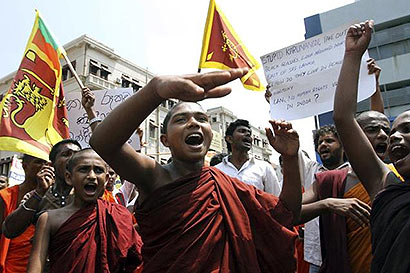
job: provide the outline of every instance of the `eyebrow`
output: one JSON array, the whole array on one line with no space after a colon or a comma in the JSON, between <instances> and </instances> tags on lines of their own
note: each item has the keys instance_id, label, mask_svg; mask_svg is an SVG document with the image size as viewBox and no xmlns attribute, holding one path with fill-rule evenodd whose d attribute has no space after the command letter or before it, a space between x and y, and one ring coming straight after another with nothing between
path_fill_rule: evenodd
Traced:
<instances>
[{"instance_id":1,"label":"eyebrow","mask_svg":"<svg viewBox=\"0 0 410 273\"><path fill-rule=\"evenodd\" d=\"M197 111L195 112L185 112L174 114L172 117L172 119L176 117L183 116L191 115L191 114L195 116L196 115L201 115L209 117L208 116L206 113Z\"/></svg>"}]
</instances>

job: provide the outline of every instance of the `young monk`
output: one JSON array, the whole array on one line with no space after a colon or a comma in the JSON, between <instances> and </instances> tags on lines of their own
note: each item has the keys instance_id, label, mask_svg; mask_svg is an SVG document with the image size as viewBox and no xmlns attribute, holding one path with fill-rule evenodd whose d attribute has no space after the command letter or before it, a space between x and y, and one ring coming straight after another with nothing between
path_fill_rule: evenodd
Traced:
<instances>
[{"instance_id":1,"label":"young monk","mask_svg":"<svg viewBox=\"0 0 410 273\"><path fill-rule=\"evenodd\" d=\"M50 273L71 272L75 273L88 272L133 272L141 261L138 254L141 243L133 226L130 213L122 206L99 199L104 190L107 177L106 163L91 149L84 149L73 155L67 165L66 182L74 187L74 201L65 207L43 213L39 218L36 229L35 237L27 272L43 272L43 268L48 253L50 261Z\"/></svg>"},{"instance_id":2,"label":"young monk","mask_svg":"<svg viewBox=\"0 0 410 273\"><path fill-rule=\"evenodd\" d=\"M359 123L354 118L356 108L357 92L360 62L363 54L368 47L371 37L373 21L364 22L350 27L346 37L345 54L336 90L334 108L334 119L346 152L352 166L369 195L372 202L372 209L371 216L372 248L373 258L371 266L371 272L393 272L398 273L409 272L410 264L407 254L410 243L410 181L410 133L410 111L405 112L399 115L394 122L390 134L390 142L387 150L389 156L398 172L407 180L403 184L398 177L384 164L360 127Z\"/></svg>"},{"instance_id":3,"label":"young monk","mask_svg":"<svg viewBox=\"0 0 410 273\"><path fill-rule=\"evenodd\" d=\"M206 98L221 97L230 93L231 89L222 85L245 75L248 71L242 68L233 70L183 76L170 76L156 77L142 89L113 110L110 114L96 129L90 141L91 145L120 176L137 185L140 194L136 208L137 221L140 226L140 233L144 242L142 253L144 264L144 272L295 272L296 268L295 252L294 248L296 235L292 222L300 214L301 200L301 188L297 153L299 145L298 135L289 123L283 122L271 121L275 136L269 128L267 134L271 145L282 154L284 162L284 180L282 192L278 198L228 176L213 167L204 167L204 158L209 148L212 137L212 132L208 117L199 104L183 102L176 105L167 115L163 123L162 143L170 148L173 160L171 163L163 166L145 155L135 152L127 143L128 138L148 115L166 99L171 98L195 102Z\"/></svg>"}]
</instances>

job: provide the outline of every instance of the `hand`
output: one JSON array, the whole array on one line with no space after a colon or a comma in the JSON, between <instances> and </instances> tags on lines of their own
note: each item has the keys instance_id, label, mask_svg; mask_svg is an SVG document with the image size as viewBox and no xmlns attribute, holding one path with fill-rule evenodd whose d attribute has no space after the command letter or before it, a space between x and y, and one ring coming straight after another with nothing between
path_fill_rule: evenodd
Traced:
<instances>
[{"instance_id":1,"label":"hand","mask_svg":"<svg viewBox=\"0 0 410 273\"><path fill-rule=\"evenodd\" d=\"M374 74L375 74L376 81L378 84L381 71L381 68L378 66L373 58L371 58L367 60L367 64L368 72L369 75Z\"/></svg>"},{"instance_id":2,"label":"hand","mask_svg":"<svg viewBox=\"0 0 410 273\"><path fill-rule=\"evenodd\" d=\"M185 101L191 101L193 102L202 100L206 98L213 98L226 96L231 92L231 88L227 86L222 86L225 84L243 76L248 72L248 68L239 68L237 69L233 69L226 71L218 71L201 74L197 74L181 76L162 76L154 78L149 84L154 85L154 89L160 97L164 99L173 98L179 99Z\"/></svg>"},{"instance_id":3,"label":"hand","mask_svg":"<svg viewBox=\"0 0 410 273\"><path fill-rule=\"evenodd\" d=\"M37 174L36 176L37 183L36 192L41 195L43 196L49 188L55 181L55 176L54 169L52 166L48 165L44 165Z\"/></svg>"},{"instance_id":4,"label":"hand","mask_svg":"<svg viewBox=\"0 0 410 273\"><path fill-rule=\"evenodd\" d=\"M95 100L95 96L91 90L87 87L84 87L82 90L82 104L84 108L84 109L88 110L92 108L94 106Z\"/></svg>"},{"instance_id":5,"label":"hand","mask_svg":"<svg viewBox=\"0 0 410 273\"><path fill-rule=\"evenodd\" d=\"M265 129L270 144L276 151L284 156L294 156L298 154L299 146L299 137L297 132L292 128L292 124L288 122L271 120L269 121L272 126L274 132L274 136L270 128Z\"/></svg>"},{"instance_id":6,"label":"hand","mask_svg":"<svg viewBox=\"0 0 410 273\"><path fill-rule=\"evenodd\" d=\"M267 88L264 95L265 96L265 100L270 104L270 99L272 95L271 91L268 89L270 89L270 85L268 83Z\"/></svg>"},{"instance_id":7,"label":"hand","mask_svg":"<svg viewBox=\"0 0 410 273\"><path fill-rule=\"evenodd\" d=\"M371 34L374 22L372 20L364 22L350 26L347 33L345 43L345 52L348 53L357 55L361 57L368 47L369 43L371 39Z\"/></svg>"},{"instance_id":8,"label":"hand","mask_svg":"<svg viewBox=\"0 0 410 273\"><path fill-rule=\"evenodd\" d=\"M361 226L365 226L369 224L370 218L370 213L371 209L370 206L358 199L354 198L340 199L342 198L329 198L326 199L329 209L333 212L339 215L349 217L351 218Z\"/></svg>"}]
</instances>

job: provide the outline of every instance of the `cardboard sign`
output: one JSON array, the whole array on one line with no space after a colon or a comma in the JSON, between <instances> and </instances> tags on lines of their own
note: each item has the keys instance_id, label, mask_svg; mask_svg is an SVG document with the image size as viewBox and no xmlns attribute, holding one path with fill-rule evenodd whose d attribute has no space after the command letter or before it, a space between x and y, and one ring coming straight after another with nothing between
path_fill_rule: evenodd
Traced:
<instances>
[{"instance_id":1,"label":"cardboard sign","mask_svg":"<svg viewBox=\"0 0 410 273\"><path fill-rule=\"evenodd\" d=\"M271 85L270 89L272 96L270 101L271 115L272 119L281 119L292 120L320 114L333 110L334 96L343 59L345 47L345 39L349 25L334 30L311 38L302 42L265 55L261 57L267 82ZM366 61L369 57L367 50L362 59L360 71L358 90L358 102L370 97L374 93L376 88L374 75L368 75L368 71Z\"/></svg>"},{"instance_id":2,"label":"cardboard sign","mask_svg":"<svg viewBox=\"0 0 410 273\"><path fill-rule=\"evenodd\" d=\"M88 117L81 103L81 92L73 92L66 94L66 105L68 113L69 126L70 134L70 138L77 140L81 144L83 148L89 147L89 140L92 133L91 128L88 123ZM133 91L132 88L118 88L114 89L93 91L95 98L94 108L97 116L103 119L117 106L129 97L133 95ZM134 149L139 150L141 149L140 144L140 140L138 134L134 133L128 141L128 142Z\"/></svg>"}]
</instances>

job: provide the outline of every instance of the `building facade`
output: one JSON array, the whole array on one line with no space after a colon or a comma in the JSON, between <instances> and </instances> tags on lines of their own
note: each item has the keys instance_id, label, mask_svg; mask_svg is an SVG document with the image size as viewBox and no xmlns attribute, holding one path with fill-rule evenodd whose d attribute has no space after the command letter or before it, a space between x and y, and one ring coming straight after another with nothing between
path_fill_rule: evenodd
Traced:
<instances>
[{"instance_id":1,"label":"building facade","mask_svg":"<svg viewBox=\"0 0 410 273\"><path fill-rule=\"evenodd\" d=\"M348 5L332 10L305 18L306 39L318 34L328 31L342 25L360 22L369 19L373 19L375 23L373 36L369 48L369 54L382 69L380 80L381 88L385 106L385 114L392 120L399 114L404 111L410 109L410 5L408 0L396 0L392 1L382 0L360 0ZM369 99L358 104L358 112L369 110ZM331 123L331 114L323 114L320 118L322 124L327 123Z\"/></svg>"}]
</instances>

